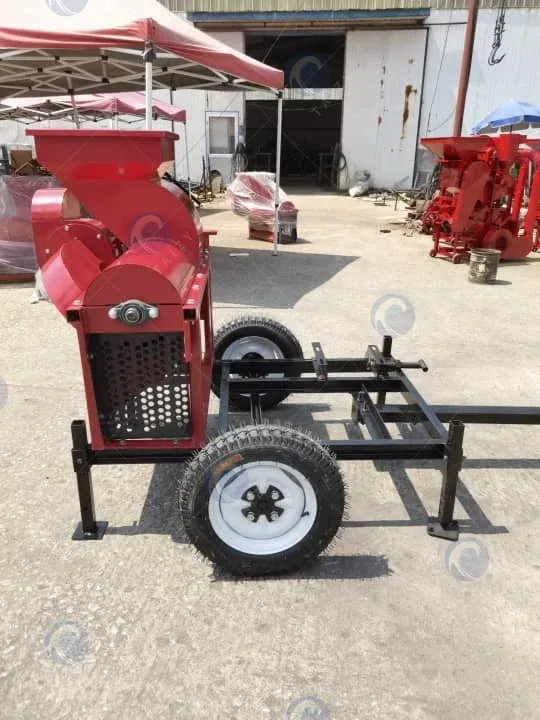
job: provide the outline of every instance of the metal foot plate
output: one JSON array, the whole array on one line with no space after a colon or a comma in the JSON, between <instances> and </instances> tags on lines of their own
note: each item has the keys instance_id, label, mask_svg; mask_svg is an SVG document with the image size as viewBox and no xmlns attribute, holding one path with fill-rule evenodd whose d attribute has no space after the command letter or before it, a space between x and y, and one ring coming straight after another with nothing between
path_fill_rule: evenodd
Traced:
<instances>
[{"instance_id":1,"label":"metal foot plate","mask_svg":"<svg viewBox=\"0 0 540 720\"><path fill-rule=\"evenodd\" d=\"M427 531L430 536L456 542L459 538L459 526L458 521L453 520L449 524L444 526L435 518L431 518L427 526Z\"/></svg>"},{"instance_id":2,"label":"metal foot plate","mask_svg":"<svg viewBox=\"0 0 540 720\"><path fill-rule=\"evenodd\" d=\"M108 521L96 521L96 528L95 532L91 533L84 533L82 527L82 521L78 524L72 536L72 540L76 541L97 540L101 540L105 533L108 526Z\"/></svg>"}]
</instances>

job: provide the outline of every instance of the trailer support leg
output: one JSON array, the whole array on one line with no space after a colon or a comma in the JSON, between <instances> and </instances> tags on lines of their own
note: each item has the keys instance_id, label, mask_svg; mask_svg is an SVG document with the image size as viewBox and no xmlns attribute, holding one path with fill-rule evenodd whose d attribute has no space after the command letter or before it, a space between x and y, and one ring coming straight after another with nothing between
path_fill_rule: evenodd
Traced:
<instances>
[{"instance_id":1,"label":"trailer support leg","mask_svg":"<svg viewBox=\"0 0 540 720\"><path fill-rule=\"evenodd\" d=\"M78 525L72 537L73 540L101 540L109 523L96 521L91 473L91 461L85 420L77 420L72 423L71 427L73 446L72 453L74 468L76 474L81 515L81 521Z\"/></svg>"},{"instance_id":2,"label":"trailer support leg","mask_svg":"<svg viewBox=\"0 0 540 720\"><path fill-rule=\"evenodd\" d=\"M430 520L427 529L429 536L455 541L459 540L459 526L457 521L453 518L458 480L463 461L463 450L464 424L461 420L452 420L449 425L448 438L442 472L443 476L438 516Z\"/></svg>"},{"instance_id":3,"label":"trailer support leg","mask_svg":"<svg viewBox=\"0 0 540 720\"><path fill-rule=\"evenodd\" d=\"M391 358L392 354L392 347L393 341L392 336L384 336L383 341L382 352L383 358ZM380 391L377 396L377 405L384 405L386 402L386 392Z\"/></svg>"}]
</instances>

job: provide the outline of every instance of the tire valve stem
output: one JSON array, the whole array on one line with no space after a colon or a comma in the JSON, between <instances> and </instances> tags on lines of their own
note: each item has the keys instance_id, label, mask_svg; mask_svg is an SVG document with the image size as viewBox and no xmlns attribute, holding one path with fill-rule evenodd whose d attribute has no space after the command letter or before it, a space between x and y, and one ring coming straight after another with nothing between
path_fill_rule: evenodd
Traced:
<instances>
[{"instance_id":1,"label":"tire valve stem","mask_svg":"<svg viewBox=\"0 0 540 720\"><path fill-rule=\"evenodd\" d=\"M309 511L304 511L301 516L302 517L308 517L310 515Z\"/></svg>"}]
</instances>

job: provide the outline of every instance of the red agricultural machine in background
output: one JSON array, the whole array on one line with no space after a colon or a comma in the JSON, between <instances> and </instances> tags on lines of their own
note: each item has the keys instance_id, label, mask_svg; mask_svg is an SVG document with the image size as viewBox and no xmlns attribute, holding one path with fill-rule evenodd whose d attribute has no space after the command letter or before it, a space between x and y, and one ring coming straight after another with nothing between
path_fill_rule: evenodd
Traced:
<instances>
[{"instance_id":1,"label":"red agricultural machine in background","mask_svg":"<svg viewBox=\"0 0 540 720\"><path fill-rule=\"evenodd\" d=\"M464 422L540 424L540 408L429 406L404 371L408 369L428 369L423 361L403 363L392 356L392 337L385 337L381 349L371 344L363 357L327 359L320 344L313 342L313 357L305 360L299 342L287 328L272 320L246 316L232 321L213 336L210 273L209 234L196 223L188 201L161 186L158 169L173 160L175 134L155 131L33 131L38 158L66 188L37 191L32 204L37 256L47 294L78 334L90 436L85 419L72 421L72 454L82 518L73 539L96 540L103 538L108 523L96 521L91 472L93 465L179 463L185 466L179 476L179 516L191 542L206 557L230 571L246 576L300 570L328 546L342 523L346 494L338 460L414 459L443 461L439 512L427 525L429 535L457 541L460 529L453 517L462 452ZM347 439L320 441L291 427L264 422L263 413L274 408L291 393L344 393L352 398L351 416L347 420ZM211 388L219 399L218 436L208 442L206 426ZM400 435L395 423L421 424L424 433ZM230 412L249 413L243 426L238 416L233 430L229 425ZM349 435L354 425L366 428L354 438Z\"/></svg>"},{"instance_id":2,"label":"red agricultural machine in background","mask_svg":"<svg viewBox=\"0 0 540 720\"><path fill-rule=\"evenodd\" d=\"M433 235L433 247L429 255L447 257L457 264L467 258L470 248L496 249L500 251L502 260L524 258L538 246L538 220L540 216L540 154L527 145L527 137L518 133L494 137L486 136L435 138L422 139L422 144L437 156L440 169L438 195L428 204L423 217L423 230ZM524 217L522 211L525 189L531 173L532 177L527 211Z\"/></svg>"}]
</instances>

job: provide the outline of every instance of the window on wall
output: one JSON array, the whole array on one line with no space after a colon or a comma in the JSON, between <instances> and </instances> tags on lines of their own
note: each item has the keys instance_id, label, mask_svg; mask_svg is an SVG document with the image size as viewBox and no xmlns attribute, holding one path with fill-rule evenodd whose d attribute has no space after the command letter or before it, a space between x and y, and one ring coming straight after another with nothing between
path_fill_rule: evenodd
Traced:
<instances>
[{"instance_id":1,"label":"window on wall","mask_svg":"<svg viewBox=\"0 0 540 720\"><path fill-rule=\"evenodd\" d=\"M207 118L208 126L209 155L233 155L237 142L237 118L236 114L215 113L210 113Z\"/></svg>"}]
</instances>

